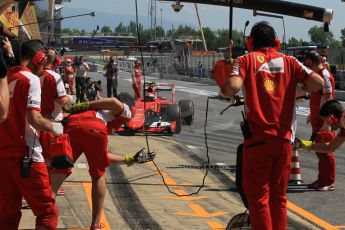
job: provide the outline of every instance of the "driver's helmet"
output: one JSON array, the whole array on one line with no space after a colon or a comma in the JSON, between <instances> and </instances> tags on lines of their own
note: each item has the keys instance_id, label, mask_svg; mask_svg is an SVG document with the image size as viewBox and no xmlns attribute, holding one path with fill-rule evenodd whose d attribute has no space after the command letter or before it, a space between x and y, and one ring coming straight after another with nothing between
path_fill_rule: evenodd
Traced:
<instances>
[{"instance_id":1,"label":"driver's helmet","mask_svg":"<svg viewBox=\"0 0 345 230\"><path fill-rule=\"evenodd\" d=\"M67 59L66 62L66 63L67 66L71 66L72 64L72 63L71 59Z\"/></svg>"},{"instance_id":2,"label":"driver's helmet","mask_svg":"<svg viewBox=\"0 0 345 230\"><path fill-rule=\"evenodd\" d=\"M155 97L154 93L147 93L146 97L146 101L150 102L154 102L155 101Z\"/></svg>"}]
</instances>

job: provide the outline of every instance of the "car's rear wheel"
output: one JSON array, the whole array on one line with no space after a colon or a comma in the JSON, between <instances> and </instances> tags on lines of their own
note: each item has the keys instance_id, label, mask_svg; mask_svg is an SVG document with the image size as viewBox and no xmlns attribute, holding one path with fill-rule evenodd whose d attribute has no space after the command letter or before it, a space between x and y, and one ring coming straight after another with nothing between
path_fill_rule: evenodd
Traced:
<instances>
[{"instance_id":1,"label":"car's rear wheel","mask_svg":"<svg viewBox=\"0 0 345 230\"><path fill-rule=\"evenodd\" d=\"M181 132L182 125L181 116L180 106L177 104L168 104L167 107L167 117L168 121L175 121L176 123L176 128L174 133L177 134Z\"/></svg>"},{"instance_id":2,"label":"car's rear wheel","mask_svg":"<svg viewBox=\"0 0 345 230\"><path fill-rule=\"evenodd\" d=\"M194 105L192 100L180 100L179 103L181 110L181 115L184 121L187 125L192 125L194 121Z\"/></svg>"}]
</instances>

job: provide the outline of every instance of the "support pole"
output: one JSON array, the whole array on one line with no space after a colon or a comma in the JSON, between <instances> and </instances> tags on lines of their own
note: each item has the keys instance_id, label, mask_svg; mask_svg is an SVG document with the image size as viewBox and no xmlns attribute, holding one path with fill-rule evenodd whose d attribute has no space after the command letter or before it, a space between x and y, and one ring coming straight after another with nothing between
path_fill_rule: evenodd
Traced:
<instances>
[{"instance_id":1,"label":"support pole","mask_svg":"<svg viewBox=\"0 0 345 230\"><path fill-rule=\"evenodd\" d=\"M229 13L229 43L232 39L232 38L233 32L232 34L233 28L233 0L230 0Z\"/></svg>"},{"instance_id":2,"label":"support pole","mask_svg":"<svg viewBox=\"0 0 345 230\"><path fill-rule=\"evenodd\" d=\"M204 50L207 51L208 51L206 43L204 36L203 30L200 19L198 11L197 3L193 4L195 5L196 12L199 25L199 29L200 29L203 42Z\"/></svg>"},{"instance_id":3,"label":"support pole","mask_svg":"<svg viewBox=\"0 0 345 230\"><path fill-rule=\"evenodd\" d=\"M48 21L49 19L48 26L48 32L47 41L50 45L51 39L51 33L55 31L55 23L54 19L55 11L55 0L49 0L48 3Z\"/></svg>"}]
</instances>

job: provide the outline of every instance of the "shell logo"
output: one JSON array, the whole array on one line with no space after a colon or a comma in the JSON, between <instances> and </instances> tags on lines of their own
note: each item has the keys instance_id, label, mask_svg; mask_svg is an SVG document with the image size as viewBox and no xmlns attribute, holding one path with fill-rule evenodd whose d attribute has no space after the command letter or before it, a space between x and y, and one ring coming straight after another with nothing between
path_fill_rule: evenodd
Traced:
<instances>
[{"instance_id":1,"label":"shell logo","mask_svg":"<svg viewBox=\"0 0 345 230\"><path fill-rule=\"evenodd\" d=\"M263 83L265 90L269 93L273 93L275 92L277 88L277 84L274 80L270 79L264 79Z\"/></svg>"}]
</instances>

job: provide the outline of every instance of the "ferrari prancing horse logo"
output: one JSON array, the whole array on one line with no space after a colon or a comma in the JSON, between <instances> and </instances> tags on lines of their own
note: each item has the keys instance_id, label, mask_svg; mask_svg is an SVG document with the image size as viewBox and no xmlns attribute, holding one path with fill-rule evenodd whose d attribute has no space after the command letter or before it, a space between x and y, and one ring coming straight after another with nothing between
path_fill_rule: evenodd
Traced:
<instances>
[{"instance_id":1,"label":"ferrari prancing horse logo","mask_svg":"<svg viewBox=\"0 0 345 230\"><path fill-rule=\"evenodd\" d=\"M258 55L257 58L258 62L262 64L263 63L265 62L265 57L262 55Z\"/></svg>"}]
</instances>

